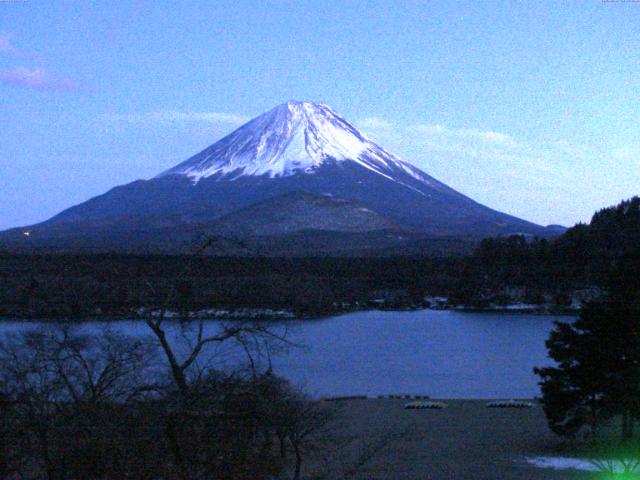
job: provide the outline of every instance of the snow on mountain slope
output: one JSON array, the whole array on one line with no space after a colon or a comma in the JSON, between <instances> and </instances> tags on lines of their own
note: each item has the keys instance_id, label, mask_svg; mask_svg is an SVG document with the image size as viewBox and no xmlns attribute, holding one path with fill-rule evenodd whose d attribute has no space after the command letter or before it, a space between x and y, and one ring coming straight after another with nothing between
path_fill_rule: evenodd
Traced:
<instances>
[{"instance_id":1,"label":"snow on mountain slope","mask_svg":"<svg viewBox=\"0 0 640 480\"><path fill-rule=\"evenodd\" d=\"M325 162L354 162L388 179L403 183L401 177L407 174L426 185L430 185L430 178L412 165L391 154L372 141L327 106L317 103L289 101L255 118L216 143L177 166L162 173L158 177L177 174L189 176L196 183L201 179L215 176L229 180L248 175L255 176L282 177L301 173L312 174Z\"/></svg>"}]
</instances>

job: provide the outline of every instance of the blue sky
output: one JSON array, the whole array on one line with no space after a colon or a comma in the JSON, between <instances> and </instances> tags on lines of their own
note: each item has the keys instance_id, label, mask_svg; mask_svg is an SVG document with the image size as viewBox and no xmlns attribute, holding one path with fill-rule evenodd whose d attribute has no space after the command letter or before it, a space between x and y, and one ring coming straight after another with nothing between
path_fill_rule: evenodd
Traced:
<instances>
[{"instance_id":1,"label":"blue sky","mask_svg":"<svg viewBox=\"0 0 640 480\"><path fill-rule=\"evenodd\" d=\"M0 229L37 222L119 184L150 177L189 157L247 120L291 98L326 103L388 149L456 189L489 206L542 224L586 222L594 211L640 192L640 3L587 0L578 2L332 1L90 2L0 1Z\"/></svg>"}]
</instances>

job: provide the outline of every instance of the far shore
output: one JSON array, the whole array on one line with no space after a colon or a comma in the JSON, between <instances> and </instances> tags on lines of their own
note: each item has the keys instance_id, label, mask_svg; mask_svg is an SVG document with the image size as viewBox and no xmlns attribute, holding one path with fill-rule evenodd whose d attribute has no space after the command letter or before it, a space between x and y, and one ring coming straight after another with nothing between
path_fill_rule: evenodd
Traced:
<instances>
[{"instance_id":1,"label":"far shore","mask_svg":"<svg viewBox=\"0 0 640 480\"><path fill-rule=\"evenodd\" d=\"M383 305L372 305L366 304L315 312L302 312L286 308L205 308L197 310L182 312L168 310L164 313L166 320L192 320L231 321L235 320L272 321L314 320L368 311L382 311L395 312L429 310L449 310L458 312L479 313L495 313L515 315L519 314L538 315L575 316L580 312L579 308L568 307L563 308L547 305L525 305L517 304L511 305L483 307L459 305L434 306L414 305L387 307ZM77 316L47 316L3 315L2 320L33 322L51 322L118 321L143 320L149 316L156 317L160 315L160 310L147 311L143 307L126 312L107 312L97 311L87 315Z\"/></svg>"}]
</instances>

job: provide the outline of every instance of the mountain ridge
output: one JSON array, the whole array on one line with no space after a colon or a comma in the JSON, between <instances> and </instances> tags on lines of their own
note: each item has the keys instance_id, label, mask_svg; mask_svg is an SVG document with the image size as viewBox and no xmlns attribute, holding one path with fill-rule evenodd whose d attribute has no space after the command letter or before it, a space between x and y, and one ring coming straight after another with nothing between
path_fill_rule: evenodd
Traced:
<instances>
[{"instance_id":1,"label":"mountain ridge","mask_svg":"<svg viewBox=\"0 0 640 480\"><path fill-rule=\"evenodd\" d=\"M215 224L236 212L252 207L255 212L254 224L257 229L268 208L276 206L284 213L286 205L273 203L274 198L302 192L319 197L327 196L367 209L377 216L364 230L373 231L392 225L428 236L468 236L477 237L516 234L547 236L550 232L543 227L484 206L437 180L408 162L388 152L326 106L321 104L289 101L251 120L201 152L148 180L138 180L118 187L64 211L42 223L23 228L30 233L27 239L19 228L0 233L0 243L7 245L51 245L51 238L58 245L83 243L76 237L83 235L88 238L109 238L113 250L123 250L134 237L143 247L145 239L153 240L151 232L163 231L166 237L161 244L170 244L172 238L182 242L186 232L202 227L202 234L215 231ZM359 210L348 207L332 218L328 207L317 214L328 216L322 223L310 215L299 215L295 222L280 221L281 229L262 225L273 235L291 235L291 227L304 231L340 232L348 222L348 213L356 222ZM224 232L231 237L238 236L231 223ZM245 233L253 221L249 218L243 218ZM307 204L311 210L314 203L309 196Z\"/></svg>"}]
</instances>

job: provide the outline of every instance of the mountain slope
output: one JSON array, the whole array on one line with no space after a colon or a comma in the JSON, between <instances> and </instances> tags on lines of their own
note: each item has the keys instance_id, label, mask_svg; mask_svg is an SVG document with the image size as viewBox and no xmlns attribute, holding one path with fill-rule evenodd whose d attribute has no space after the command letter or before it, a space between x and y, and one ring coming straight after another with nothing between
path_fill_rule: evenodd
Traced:
<instances>
[{"instance_id":1,"label":"mountain slope","mask_svg":"<svg viewBox=\"0 0 640 480\"><path fill-rule=\"evenodd\" d=\"M182 163L149 180L132 182L64 211L47 221L37 225L0 233L0 244L13 245L28 243L35 247L46 244L67 245L87 244L91 239L99 239L101 244L109 243L112 249L127 249L133 238L143 247L151 232L164 231L164 244L184 240L186 233L200 229L210 231L221 228L227 236L248 235L253 228L273 235L290 234L297 229L305 231L306 239L312 230L339 231L350 222L358 223L358 208L370 210L375 221L360 225L360 232L392 228L407 229L428 236L484 236L517 233L546 235L542 227L488 208L461 194L383 149L326 106L305 102L287 102L252 120L216 143ZM304 194L359 206L333 210L327 207L312 213L318 204L309 200L304 208ZM240 213L236 227L227 216L251 206L250 210ZM339 210L343 218L337 224L329 212ZM283 201L288 198L294 203L287 208ZM31 233L27 239L22 235L27 229ZM299 209L310 208L306 215ZM293 215L288 222L285 215Z\"/></svg>"},{"instance_id":2,"label":"mountain slope","mask_svg":"<svg viewBox=\"0 0 640 480\"><path fill-rule=\"evenodd\" d=\"M402 230L399 226L367 208L352 202L326 195L321 196L305 192L293 192L272 198L264 202L244 208L222 217L209 228L212 233L239 237L256 236L283 235L304 230L319 230L339 232L364 232L389 229Z\"/></svg>"}]
</instances>

